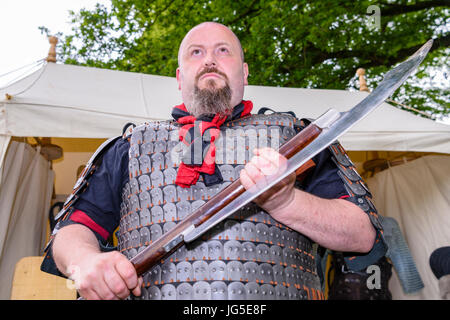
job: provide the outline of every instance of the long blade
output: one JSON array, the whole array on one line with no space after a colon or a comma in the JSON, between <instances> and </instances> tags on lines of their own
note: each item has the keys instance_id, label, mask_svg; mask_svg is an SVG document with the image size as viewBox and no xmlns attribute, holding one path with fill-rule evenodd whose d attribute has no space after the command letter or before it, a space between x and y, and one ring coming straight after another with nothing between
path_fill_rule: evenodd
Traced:
<instances>
[{"instance_id":1,"label":"long blade","mask_svg":"<svg viewBox=\"0 0 450 320\"><path fill-rule=\"evenodd\" d=\"M266 176L264 180L256 184L251 188L239 196L213 217L197 227L192 231L184 236L184 241L188 242L192 241L205 232L266 191L285 178L344 134L354 125L365 117L387 99L416 69L424 59L432 45L433 41L431 39L409 58L387 73L383 80L373 92L350 110L346 112L340 113L334 110L330 110L311 124L318 126L323 129L322 133L313 141L303 149L288 160L285 168L270 176Z\"/></svg>"}]
</instances>

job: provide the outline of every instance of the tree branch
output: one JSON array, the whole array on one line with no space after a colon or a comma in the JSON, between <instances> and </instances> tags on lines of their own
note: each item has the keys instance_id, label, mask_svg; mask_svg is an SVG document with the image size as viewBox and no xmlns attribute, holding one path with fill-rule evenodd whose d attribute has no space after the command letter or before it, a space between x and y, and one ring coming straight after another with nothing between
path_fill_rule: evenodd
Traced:
<instances>
[{"instance_id":1,"label":"tree branch","mask_svg":"<svg viewBox=\"0 0 450 320\"><path fill-rule=\"evenodd\" d=\"M385 61L383 64L387 66L391 66L405 59L410 56L420 48L424 44L419 44L414 46L407 48L399 50L395 56L390 57L386 57L374 55L372 61L364 66L365 67L379 66L380 65L379 61ZM450 33L442 37L434 39L433 44L429 51L430 53L440 48L450 47Z\"/></svg>"},{"instance_id":2,"label":"tree branch","mask_svg":"<svg viewBox=\"0 0 450 320\"><path fill-rule=\"evenodd\" d=\"M410 5L403 5L388 3L380 3L384 6L381 7L381 15L386 16L390 16L402 14L410 12L413 12L431 8L438 7L450 7L450 0L430 0L428 1L420 2Z\"/></svg>"},{"instance_id":3,"label":"tree branch","mask_svg":"<svg viewBox=\"0 0 450 320\"><path fill-rule=\"evenodd\" d=\"M226 24L231 25L232 25L236 22L240 20L246 16L256 12L260 11L260 8L253 8L253 7L256 2L256 0L254 0L247 8L247 9L234 19L230 21Z\"/></svg>"},{"instance_id":4,"label":"tree branch","mask_svg":"<svg viewBox=\"0 0 450 320\"><path fill-rule=\"evenodd\" d=\"M449 47L450 45L450 33L447 34L441 37L434 39L433 44L429 51L430 52L432 52L442 47ZM418 44L418 45L408 48L403 49L398 51L397 54L399 57L396 62L410 56L412 54L420 48L423 44Z\"/></svg>"},{"instance_id":5,"label":"tree branch","mask_svg":"<svg viewBox=\"0 0 450 320\"><path fill-rule=\"evenodd\" d=\"M168 2L165 7L161 9L156 12L155 11L155 16L152 23L150 23L150 26L154 25L161 15L163 13L176 1L174 0L172 0Z\"/></svg>"},{"instance_id":6,"label":"tree branch","mask_svg":"<svg viewBox=\"0 0 450 320\"><path fill-rule=\"evenodd\" d=\"M420 48L424 44L420 44L407 48L401 49L393 56L378 55L376 52L368 52L364 50L345 50L328 53L323 51L316 47L309 47L310 53L313 49L318 58L314 60L314 64L320 63L327 59L333 59L331 58L342 59L356 57L364 57L369 56L371 60L370 66L387 65L385 66L393 65L398 62L402 61L411 55ZM431 48L430 51L431 52L443 47L450 47L450 33L435 39Z\"/></svg>"}]
</instances>

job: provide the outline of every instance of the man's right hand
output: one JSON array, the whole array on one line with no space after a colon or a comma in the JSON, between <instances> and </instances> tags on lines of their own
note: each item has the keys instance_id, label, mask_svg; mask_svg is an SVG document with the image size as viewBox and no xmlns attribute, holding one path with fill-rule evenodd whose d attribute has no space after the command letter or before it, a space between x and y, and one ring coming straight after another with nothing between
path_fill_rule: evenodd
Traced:
<instances>
[{"instance_id":1,"label":"man's right hand","mask_svg":"<svg viewBox=\"0 0 450 320\"><path fill-rule=\"evenodd\" d=\"M142 277L138 278L135 268L132 264L124 255L117 251L107 252L101 252L96 238L93 232L85 226L80 224L73 224L61 228L56 235L52 247L54 260L59 270L75 282L75 287L83 298L88 299L124 299L128 297L131 291L135 296L141 296L141 286L143 282Z\"/></svg>"},{"instance_id":2,"label":"man's right hand","mask_svg":"<svg viewBox=\"0 0 450 320\"><path fill-rule=\"evenodd\" d=\"M80 261L78 265L72 265L68 266L67 274L75 282L75 286L82 297L91 300L114 300L127 298L131 291L136 297L141 295L142 276L138 278L135 268L125 256L117 251L104 253L92 253L87 255Z\"/></svg>"}]
</instances>

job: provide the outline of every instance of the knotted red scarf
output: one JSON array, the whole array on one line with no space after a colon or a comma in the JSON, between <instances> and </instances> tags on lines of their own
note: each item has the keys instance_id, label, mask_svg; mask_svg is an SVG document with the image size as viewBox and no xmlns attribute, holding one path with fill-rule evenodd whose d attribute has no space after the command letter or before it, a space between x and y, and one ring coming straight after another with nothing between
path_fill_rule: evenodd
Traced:
<instances>
[{"instance_id":1,"label":"knotted red scarf","mask_svg":"<svg viewBox=\"0 0 450 320\"><path fill-rule=\"evenodd\" d=\"M172 116L178 123L183 124L179 131L179 139L188 147L182 158L182 162L179 167L175 183L180 186L187 188L194 184L198 181L200 174L202 174L205 185L209 186L223 181L220 171L215 163L215 157L216 147L214 141L220 136L220 126L226 122L244 117L250 114L253 107L252 101L244 101L234 107L231 115L203 115L197 118L189 114L184 104L173 107Z\"/></svg>"}]
</instances>

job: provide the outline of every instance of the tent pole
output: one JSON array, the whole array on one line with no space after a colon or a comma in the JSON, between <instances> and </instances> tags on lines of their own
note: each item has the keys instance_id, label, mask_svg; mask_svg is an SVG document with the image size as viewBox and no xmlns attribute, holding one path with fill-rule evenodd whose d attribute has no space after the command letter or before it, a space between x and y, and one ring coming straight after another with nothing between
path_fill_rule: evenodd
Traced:
<instances>
[{"instance_id":1,"label":"tent pole","mask_svg":"<svg viewBox=\"0 0 450 320\"><path fill-rule=\"evenodd\" d=\"M56 63L56 45L58 41L58 38L54 36L52 36L47 39L49 39L50 47L48 54L48 56L46 59L47 62L51 62Z\"/></svg>"},{"instance_id":2,"label":"tent pole","mask_svg":"<svg viewBox=\"0 0 450 320\"><path fill-rule=\"evenodd\" d=\"M361 91L365 91L370 92L369 87L368 89L367 84L364 76L365 74L365 69L363 68L358 68L356 72L356 73L359 77L359 83L360 87L359 90Z\"/></svg>"}]
</instances>

